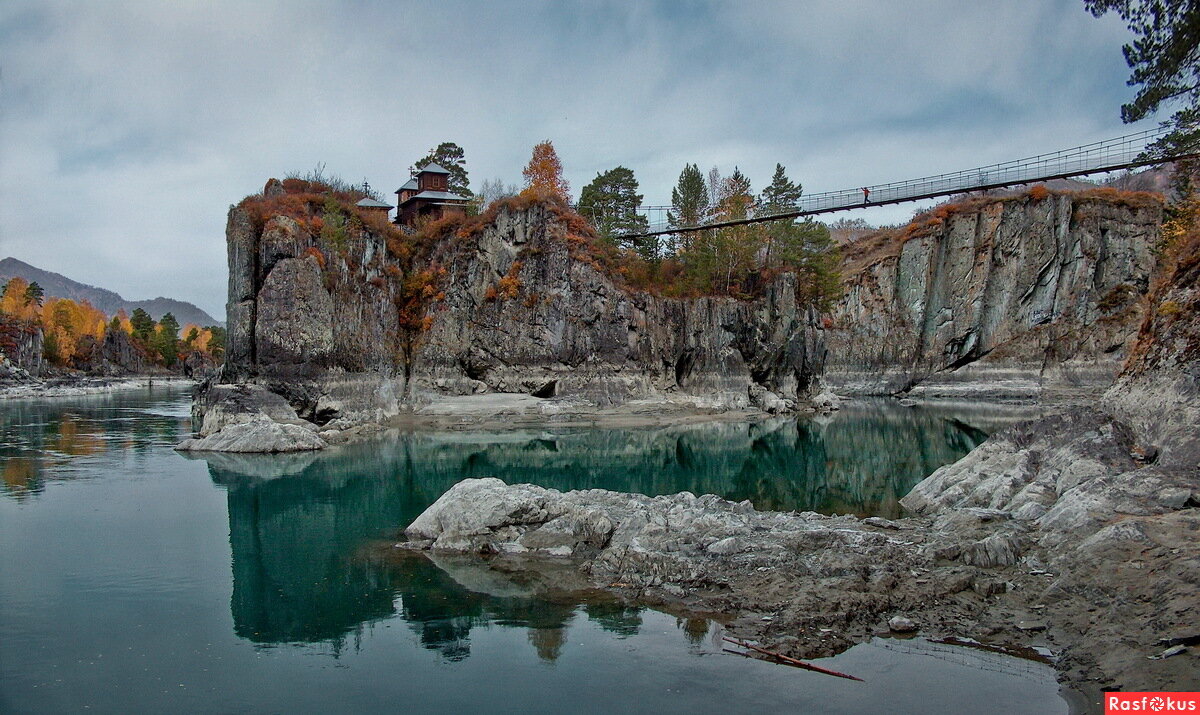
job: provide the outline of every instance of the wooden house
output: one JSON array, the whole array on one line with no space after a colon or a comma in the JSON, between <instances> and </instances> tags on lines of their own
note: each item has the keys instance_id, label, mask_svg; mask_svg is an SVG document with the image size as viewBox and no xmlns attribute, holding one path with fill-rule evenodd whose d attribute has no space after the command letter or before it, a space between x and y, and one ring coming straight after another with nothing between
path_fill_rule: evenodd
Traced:
<instances>
[{"instance_id":1,"label":"wooden house","mask_svg":"<svg viewBox=\"0 0 1200 715\"><path fill-rule=\"evenodd\" d=\"M414 228L419 218L439 219L451 213L465 214L468 198L449 191L449 171L433 162L418 169L414 176L397 191L398 201L395 223Z\"/></svg>"}]
</instances>

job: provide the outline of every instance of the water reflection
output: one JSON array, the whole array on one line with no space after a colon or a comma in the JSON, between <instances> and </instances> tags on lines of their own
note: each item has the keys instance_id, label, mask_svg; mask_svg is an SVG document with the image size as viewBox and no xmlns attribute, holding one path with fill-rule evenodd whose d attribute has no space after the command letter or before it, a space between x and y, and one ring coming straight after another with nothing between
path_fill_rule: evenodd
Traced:
<instances>
[{"instance_id":1,"label":"water reflection","mask_svg":"<svg viewBox=\"0 0 1200 715\"><path fill-rule=\"evenodd\" d=\"M231 609L237 635L259 644L330 642L337 651L361 625L400 614L426 646L450 661L468 657L473 628L493 623L526 627L530 644L544 661L555 660L572 619L582 616L621 636L637 633L641 612L567 587L568 574L546 574L542 579L493 570L476 561L389 553L362 545L399 537L400 530L457 481L467 477L492 476L567 490L594 487L653 494L689 491L750 500L759 508L898 515L898 500L920 478L971 450L1005 417L986 412L976 417L888 405L860 404L827 419L780 419L757 423L717 423L650 429L600 429L494 433L410 433L328 452L297 455L205 455L213 481L226 487L234 574ZM690 642L701 642L709 625L699 622L681 627Z\"/></svg>"},{"instance_id":2,"label":"water reflection","mask_svg":"<svg viewBox=\"0 0 1200 715\"><path fill-rule=\"evenodd\" d=\"M188 385L169 384L156 388L71 397L5 400L0 415L0 456L3 494L20 502L44 491L47 481L76 478L88 471L80 468L97 458L120 459L126 456L143 455L156 446L175 443L187 429L186 413L178 410L179 402L191 391Z\"/></svg>"}]
</instances>

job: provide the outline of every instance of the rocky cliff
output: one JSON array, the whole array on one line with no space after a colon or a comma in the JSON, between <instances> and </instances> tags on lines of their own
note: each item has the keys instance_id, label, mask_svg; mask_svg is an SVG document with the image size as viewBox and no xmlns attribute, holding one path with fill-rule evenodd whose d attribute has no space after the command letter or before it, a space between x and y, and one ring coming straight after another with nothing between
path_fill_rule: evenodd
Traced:
<instances>
[{"instance_id":1,"label":"rocky cliff","mask_svg":"<svg viewBox=\"0 0 1200 715\"><path fill-rule=\"evenodd\" d=\"M5 315L0 315L0 379L27 379L32 375L39 375L44 364L43 353L43 336L41 328L36 324L14 319Z\"/></svg>"},{"instance_id":2,"label":"rocky cliff","mask_svg":"<svg viewBox=\"0 0 1200 715\"><path fill-rule=\"evenodd\" d=\"M1108 190L1057 193L1036 189L1014 196L975 199L943 207L918 218L907 228L866 237L848 249L844 269L845 295L832 311L827 381L834 390L848 393L1029 398L1062 396L1103 390L1118 373L1141 323L1162 217L1162 204L1154 195Z\"/></svg>"},{"instance_id":3,"label":"rocky cliff","mask_svg":"<svg viewBox=\"0 0 1200 715\"><path fill-rule=\"evenodd\" d=\"M229 268L228 349L222 382L255 385L284 397L301 418L319 425L386 418L454 394L513 393L603 407L645 398L693 409L760 408L771 413L795 409L813 393L825 359L818 314L798 303L793 276L781 275L754 301L725 298L668 299L630 289L609 275L588 251L586 228L561 205L516 201L466 225L401 238L388 226L359 224L332 243L315 216L262 213L263 202L287 196L270 187L262 202L231 207L227 227ZM200 418L211 401L198 400Z\"/></svg>"}]
</instances>

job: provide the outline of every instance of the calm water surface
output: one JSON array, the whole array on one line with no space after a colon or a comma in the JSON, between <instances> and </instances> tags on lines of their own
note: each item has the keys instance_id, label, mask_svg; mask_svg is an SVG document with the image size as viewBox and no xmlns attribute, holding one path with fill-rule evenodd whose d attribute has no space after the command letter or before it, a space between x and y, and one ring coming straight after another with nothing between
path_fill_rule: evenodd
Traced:
<instances>
[{"instance_id":1,"label":"calm water surface","mask_svg":"<svg viewBox=\"0 0 1200 715\"><path fill-rule=\"evenodd\" d=\"M1013 414L900 408L890 403L862 403L827 419L662 429L410 434L317 455L185 458L170 449L189 429L187 392L176 388L81 398L0 403L0 712L121 711L491 711L495 712L628 711L1067 711L1047 665L916 640L878 639L821 662L867 679L859 684L722 654L715 623L622 606L599 594L538 593L469 562L395 556L381 547L454 482L467 476L491 475L565 489L598 487L655 494L687 490L753 501L758 507L896 515L896 500L924 475L965 453Z\"/></svg>"}]
</instances>

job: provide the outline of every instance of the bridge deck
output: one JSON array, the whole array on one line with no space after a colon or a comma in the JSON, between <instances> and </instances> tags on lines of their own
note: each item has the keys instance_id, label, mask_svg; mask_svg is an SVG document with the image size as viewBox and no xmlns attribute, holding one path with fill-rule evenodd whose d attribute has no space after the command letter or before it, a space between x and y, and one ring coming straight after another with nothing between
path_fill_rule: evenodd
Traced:
<instances>
[{"instance_id":1,"label":"bridge deck","mask_svg":"<svg viewBox=\"0 0 1200 715\"><path fill-rule=\"evenodd\" d=\"M949 196L975 191L987 190L1163 163L1200 156L1191 154L1150 159L1145 157L1146 147L1166 134L1167 129L1158 128L1059 151L966 170L896 182L802 196L794 210L735 220L709 223L692 227L679 227L664 223L651 225L649 231L623 236L632 239L803 217L840 211Z\"/></svg>"}]
</instances>

